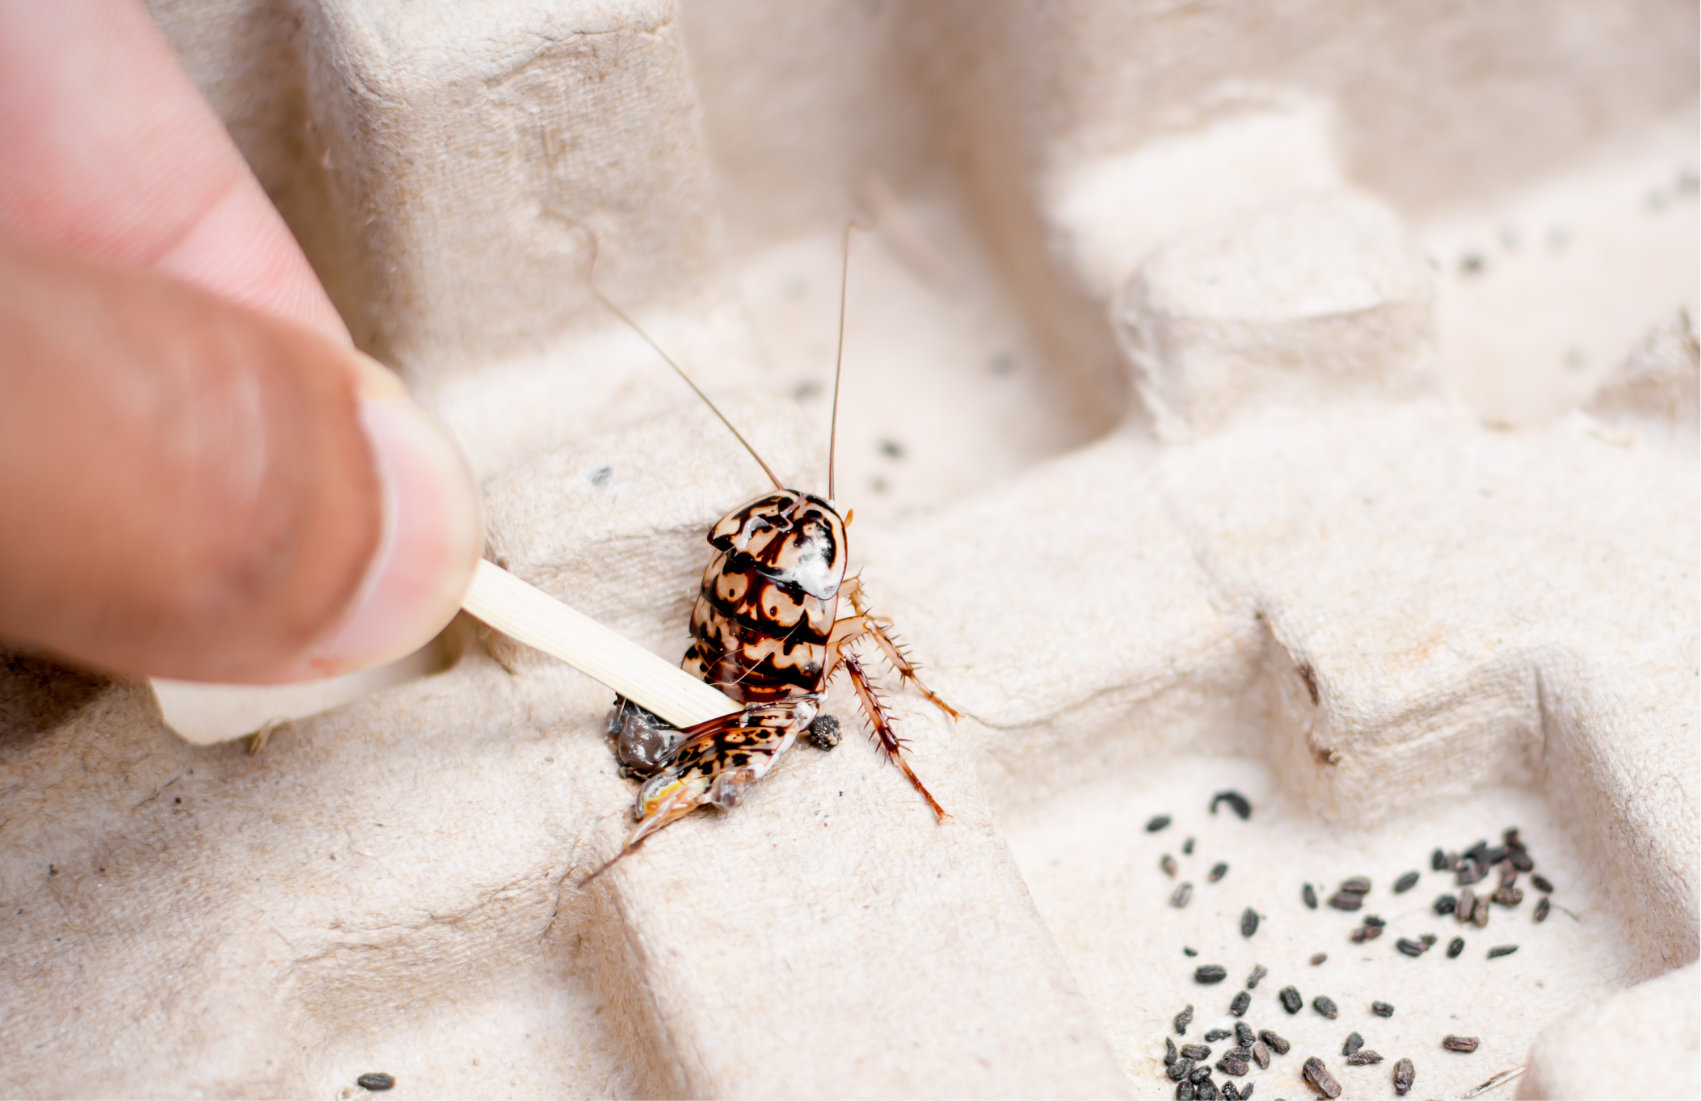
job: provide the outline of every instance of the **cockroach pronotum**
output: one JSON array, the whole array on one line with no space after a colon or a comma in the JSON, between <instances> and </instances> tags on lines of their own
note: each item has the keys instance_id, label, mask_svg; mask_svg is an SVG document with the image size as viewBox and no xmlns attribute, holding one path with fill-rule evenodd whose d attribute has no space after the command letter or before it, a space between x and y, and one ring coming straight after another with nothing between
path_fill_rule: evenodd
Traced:
<instances>
[{"instance_id":1,"label":"cockroach pronotum","mask_svg":"<svg viewBox=\"0 0 1701 1101\"><path fill-rule=\"evenodd\" d=\"M634 810L638 823L620 852L581 882L581 887L634 850L651 835L701 806L732 807L747 787L764 777L804 731L824 746L836 742L836 721L819 713L828 684L841 670L848 676L877 744L942 820L947 814L907 763L874 678L848 647L866 637L874 642L901 678L954 720L959 714L920 681L916 668L892 634L890 621L871 614L858 576L848 576L847 522L836 510L834 468L839 382L842 372L850 235L855 222L846 225L826 498L785 486L761 456L678 364L623 311L594 287L595 244L590 288L602 304L640 335L707 405L762 468L774 487L723 516L707 534L714 554L703 575L690 623L691 641L681 666L743 705L743 710L678 731L632 702L617 698L608 729L625 773L643 779ZM854 614L839 617L840 598L848 599Z\"/></svg>"}]
</instances>

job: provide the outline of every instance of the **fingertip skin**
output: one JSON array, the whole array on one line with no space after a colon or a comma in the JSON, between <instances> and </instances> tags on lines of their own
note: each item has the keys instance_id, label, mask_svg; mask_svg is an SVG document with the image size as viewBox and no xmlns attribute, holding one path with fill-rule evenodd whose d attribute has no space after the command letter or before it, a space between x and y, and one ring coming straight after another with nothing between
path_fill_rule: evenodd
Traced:
<instances>
[{"instance_id":1,"label":"fingertip skin","mask_svg":"<svg viewBox=\"0 0 1701 1101\"><path fill-rule=\"evenodd\" d=\"M8 514L0 529L0 636L111 672L237 682L273 680L346 617L380 545L384 512L377 467L359 416L359 372L346 362L353 351L312 331L230 303L155 273L82 262L0 238L0 447L0 499Z\"/></svg>"}]
</instances>

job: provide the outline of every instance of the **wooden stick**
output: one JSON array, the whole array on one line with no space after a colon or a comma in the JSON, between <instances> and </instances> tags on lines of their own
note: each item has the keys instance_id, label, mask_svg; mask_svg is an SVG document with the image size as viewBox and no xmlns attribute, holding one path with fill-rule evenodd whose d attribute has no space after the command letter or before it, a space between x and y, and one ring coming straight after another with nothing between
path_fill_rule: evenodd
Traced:
<instances>
[{"instance_id":1,"label":"wooden stick","mask_svg":"<svg viewBox=\"0 0 1701 1101\"><path fill-rule=\"evenodd\" d=\"M685 727L740 710L740 705L714 688L490 562L480 561L472 584L461 605L466 612L516 640L558 658L679 727Z\"/></svg>"}]
</instances>

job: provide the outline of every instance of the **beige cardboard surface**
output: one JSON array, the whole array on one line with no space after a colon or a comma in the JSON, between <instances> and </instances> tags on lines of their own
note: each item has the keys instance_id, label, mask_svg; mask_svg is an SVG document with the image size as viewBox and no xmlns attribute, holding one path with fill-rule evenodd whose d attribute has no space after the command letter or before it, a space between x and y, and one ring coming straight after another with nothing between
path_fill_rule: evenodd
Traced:
<instances>
[{"instance_id":1,"label":"beige cardboard surface","mask_svg":"<svg viewBox=\"0 0 1701 1101\"><path fill-rule=\"evenodd\" d=\"M961 724L892 692L916 768L953 816L937 824L902 776L853 735L830 754L801 746L740 807L695 814L580 891L629 830L633 785L620 778L601 734L609 693L572 672L491 636L444 670L236 744L192 748L169 733L146 686L108 683L12 656L0 667L0 1088L17 1095L349 1096L366 1071L398 1081L394 1096L1174 1096L1161 1068L1165 1023L1185 1003L1227 1021L1230 989L1193 982L1178 946L1267 953L1253 1019L1281 1024L1275 990L1324 975L1373 1041L1342 929L1330 933L1336 971L1305 971L1328 914L1312 915L1291 897L1336 862L1368 859L1366 838L1413 840L1456 807L1449 845L1514 824L1484 805L1539 806L1542 850L1576 882L1564 963L1526 915L1496 914L1492 937L1518 937L1524 972L1500 994L1483 975L1475 1009L1493 1024L1483 1061L1438 1053L1452 990L1414 970L1398 998L1426 1096L1454 1096L1506 1066L1528 1063L1519 1096L1612 1092L1607 1057L1581 1058L1572 1036L1656 1036L1691 1066L1697 924L1695 285L1624 257L1612 277L1649 272L1638 338L1562 416L1485 417L1456 374L1436 308L1469 291L1429 231L1438 210L1519 210L1520 192L1591 158L1656 166L1668 232L1623 238L1651 253L1673 234L1693 253L1694 127L1624 162L1615 144L1650 120L1692 117L1696 87L1693 6L1654 3L1370 12L1354 4L1188 12L1163 5L162 0L155 12L327 282L362 345L397 366L462 440L483 482L491 558L670 658L681 652L705 531L762 486L761 472L585 289L593 233L599 283L690 369L790 481L823 489L826 397L836 318L838 234L855 198L889 196L885 231L858 242L840 501L875 610L892 617ZM1201 814L1218 775L1258 796L1247 826L1305 833L1306 858L1257 849L1272 931L1243 938L1227 902L1168 907L1139 843L1149 813ZM1306 1033L1356 1096L1388 1096L1392 1061L1350 1077L1334 1031ZM1256 1080L1259 1096L1303 1096L1298 1047ZM1564 283L1553 326L1587 327L1588 284ZM1196 828L1235 852L1227 813ZM1506 363L1545 409L1541 374ZM1597 235L1652 211L1599 214ZM1539 1001L1545 960L1564 1004Z\"/></svg>"}]
</instances>

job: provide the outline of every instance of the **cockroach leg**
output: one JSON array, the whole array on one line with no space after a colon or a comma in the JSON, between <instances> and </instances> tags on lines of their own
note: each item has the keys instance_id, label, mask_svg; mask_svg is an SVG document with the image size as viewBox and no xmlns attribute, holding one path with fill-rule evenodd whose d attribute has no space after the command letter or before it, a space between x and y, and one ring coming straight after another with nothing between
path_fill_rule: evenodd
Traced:
<instances>
[{"instance_id":1,"label":"cockroach leg","mask_svg":"<svg viewBox=\"0 0 1701 1101\"><path fill-rule=\"evenodd\" d=\"M876 685L854 656L841 651L834 654L831 642L828 648L831 655L829 668L832 672L841 667L848 673L877 743L891 761L897 765L941 820L949 816L915 773L903 755L903 741L894 733Z\"/></svg>"}]
</instances>

